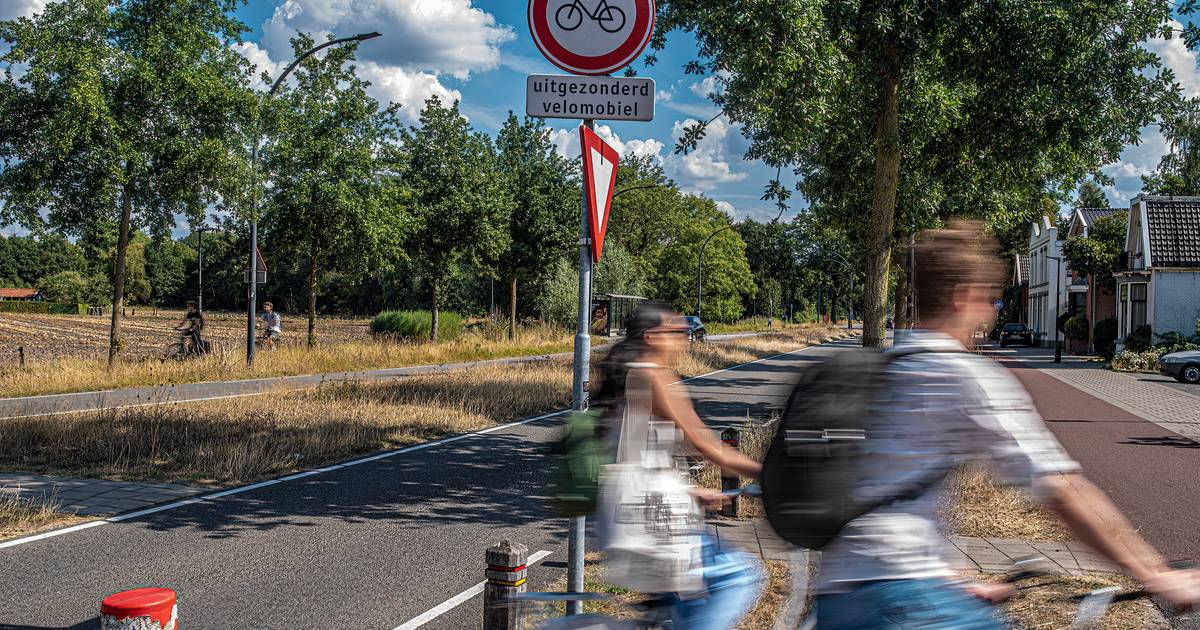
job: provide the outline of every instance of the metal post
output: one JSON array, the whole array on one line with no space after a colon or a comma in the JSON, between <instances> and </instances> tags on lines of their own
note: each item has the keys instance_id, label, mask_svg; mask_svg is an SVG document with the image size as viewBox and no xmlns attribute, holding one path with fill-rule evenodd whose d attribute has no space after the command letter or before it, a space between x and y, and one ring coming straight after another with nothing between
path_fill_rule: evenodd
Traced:
<instances>
[{"instance_id":1,"label":"metal post","mask_svg":"<svg viewBox=\"0 0 1200 630\"><path fill-rule=\"evenodd\" d=\"M1055 354L1054 363L1061 363L1062 359L1062 343L1059 336L1060 334L1059 328L1061 287L1062 276L1061 275L1061 257L1047 257L1056 261L1055 294L1054 293L1055 305L1055 316L1053 324L1054 329Z\"/></svg>"},{"instance_id":2,"label":"metal post","mask_svg":"<svg viewBox=\"0 0 1200 630\"><path fill-rule=\"evenodd\" d=\"M204 228L202 225L198 232L198 284L197 307L198 312L203 313L203 281L202 277L203 269L203 238Z\"/></svg>"},{"instance_id":3,"label":"metal post","mask_svg":"<svg viewBox=\"0 0 1200 630\"><path fill-rule=\"evenodd\" d=\"M707 246L712 239L718 234L733 227L733 223L715 231L706 238L700 250L698 258L697 285L697 299L696 316L701 318L702 304L702 287L703 265L703 259Z\"/></svg>"},{"instance_id":4,"label":"metal post","mask_svg":"<svg viewBox=\"0 0 1200 630\"><path fill-rule=\"evenodd\" d=\"M248 284L247 327L246 349L247 355L247 367L253 367L256 352L255 341L255 334L257 267L256 253L257 249L258 221L257 222L258 206L257 191L252 192L254 199L252 204L253 212L251 226L249 250ZM252 158L252 163L257 163L257 143Z\"/></svg>"},{"instance_id":5,"label":"metal post","mask_svg":"<svg viewBox=\"0 0 1200 630\"><path fill-rule=\"evenodd\" d=\"M848 319L847 330L853 330L854 310L853 302L854 288L854 275L853 270L848 268L847 270L849 275L850 293L848 297Z\"/></svg>"},{"instance_id":6,"label":"metal post","mask_svg":"<svg viewBox=\"0 0 1200 630\"><path fill-rule=\"evenodd\" d=\"M580 222L579 257L578 327L575 339L572 402L572 409L576 411L586 410L588 405L588 383L590 375L590 336L592 256L590 238L587 188L585 184L582 195ZM585 516L576 516L569 519L568 543L568 591L578 593L584 590ZM567 602L567 615L582 614L582 601ZM585 120L583 125L594 130L594 120Z\"/></svg>"}]
</instances>

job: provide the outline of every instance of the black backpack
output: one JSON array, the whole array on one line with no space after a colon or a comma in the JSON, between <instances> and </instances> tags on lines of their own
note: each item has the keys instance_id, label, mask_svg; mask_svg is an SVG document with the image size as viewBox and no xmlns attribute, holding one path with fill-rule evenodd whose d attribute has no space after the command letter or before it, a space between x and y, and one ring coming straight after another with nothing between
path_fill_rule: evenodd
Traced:
<instances>
[{"instance_id":1,"label":"black backpack","mask_svg":"<svg viewBox=\"0 0 1200 630\"><path fill-rule=\"evenodd\" d=\"M889 364L898 358L912 353L888 353L865 348L838 352L830 358L807 369L790 396L775 436L764 461L761 482L765 512L769 523L781 538L803 548L820 549L832 541L847 523L884 505L918 497L944 477L944 473L925 479L916 480L902 494L877 501L865 501L855 495L865 476L864 458L871 435L871 423L878 408L876 402L887 386Z\"/></svg>"}]
</instances>

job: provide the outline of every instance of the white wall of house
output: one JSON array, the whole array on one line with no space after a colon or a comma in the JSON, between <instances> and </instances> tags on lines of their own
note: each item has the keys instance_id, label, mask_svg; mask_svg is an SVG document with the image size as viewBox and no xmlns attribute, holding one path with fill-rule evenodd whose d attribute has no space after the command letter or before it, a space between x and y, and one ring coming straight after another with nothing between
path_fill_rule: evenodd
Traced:
<instances>
[{"instance_id":1,"label":"white wall of house","mask_svg":"<svg viewBox=\"0 0 1200 630\"><path fill-rule=\"evenodd\" d=\"M1029 314L1029 325L1036 338L1040 338L1043 346L1054 347L1056 312L1060 314L1067 311L1066 287L1068 274L1067 265L1052 258L1062 258L1062 241L1058 240L1056 226L1050 218L1044 217L1033 224L1030 237Z\"/></svg>"}]
</instances>

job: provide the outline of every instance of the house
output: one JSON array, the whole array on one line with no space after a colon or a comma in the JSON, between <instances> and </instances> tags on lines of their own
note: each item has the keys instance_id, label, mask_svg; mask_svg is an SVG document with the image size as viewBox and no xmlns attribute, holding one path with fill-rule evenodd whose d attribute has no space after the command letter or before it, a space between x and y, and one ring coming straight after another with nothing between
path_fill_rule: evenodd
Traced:
<instances>
[{"instance_id":1,"label":"house","mask_svg":"<svg viewBox=\"0 0 1200 630\"><path fill-rule=\"evenodd\" d=\"M1141 326L1148 325L1156 336L1171 332L1193 335L1200 315L1200 197L1173 197L1140 195L1131 202L1125 252L1121 256L1118 272L1114 274L1117 284L1118 343Z\"/></svg>"},{"instance_id":2,"label":"house","mask_svg":"<svg viewBox=\"0 0 1200 630\"><path fill-rule=\"evenodd\" d=\"M0 288L0 301L16 301L39 302L43 301L44 297L39 289L29 288Z\"/></svg>"},{"instance_id":3,"label":"house","mask_svg":"<svg viewBox=\"0 0 1200 630\"><path fill-rule=\"evenodd\" d=\"M1028 323L1037 344L1053 348L1056 338L1056 322L1058 317L1067 312L1065 300L1066 265L1062 264L1062 241L1059 237L1058 230L1052 218L1044 216L1032 224L1029 247L1029 300Z\"/></svg>"},{"instance_id":4,"label":"house","mask_svg":"<svg viewBox=\"0 0 1200 630\"><path fill-rule=\"evenodd\" d=\"M1013 285L1016 295L1016 301L1012 306L1013 322L1023 324L1030 324L1030 254L1024 253L1013 253Z\"/></svg>"},{"instance_id":5,"label":"house","mask_svg":"<svg viewBox=\"0 0 1200 630\"><path fill-rule=\"evenodd\" d=\"M1067 288L1068 294L1067 298L1068 312L1072 315L1083 311L1089 325L1089 338L1086 343L1087 348L1071 347L1071 351L1087 350L1094 353L1094 341L1092 337L1096 323L1116 316L1116 294L1111 286L1101 286L1092 275L1084 276L1072 270ZM1119 214L1124 209L1102 208L1080 208L1075 211L1066 237L1088 237L1092 227L1098 219Z\"/></svg>"}]
</instances>

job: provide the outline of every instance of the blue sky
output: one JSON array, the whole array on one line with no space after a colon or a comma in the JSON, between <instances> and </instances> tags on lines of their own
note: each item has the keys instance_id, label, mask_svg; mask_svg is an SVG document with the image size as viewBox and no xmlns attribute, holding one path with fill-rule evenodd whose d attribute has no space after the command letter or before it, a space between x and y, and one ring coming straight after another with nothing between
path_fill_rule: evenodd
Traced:
<instances>
[{"instance_id":1,"label":"blue sky","mask_svg":"<svg viewBox=\"0 0 1200 630\"><path fill-rule=\"evenodd\" d=\"M524 0L253 0L239 10L239 17L252 29L240 49L253 63L275 75L291 58L287 38L298 31L343 35L378 30L384 37L364 43L359 51L359 73L373 83L372 94L381 100L401 103L406 118L412 123L429 94L461 99L462 110L478 129L494 134L510 109L523 113L525 77L531 73L562 73L541 57L529 34ZM741 159L748 145L736 127L719 118L697 151L687 156L673 154L674 141L688 120L711 118L717 111L705 97L713 87L713 78L682 74L681 66L695 54L695 42L688 34L674 33L654 68L635 63L639 75L656 79L658 94L656 119L648 123L599 123L598 131L622 151L654 156L682 189L711 196L733 218L771 219L776 211L759 197L774 172L762 164ZM1167 146L1155 127L1147 127L1139 145L1128 147L1118 162L1102 169L1117 181L1105 191L1114 205L1124 205L1141 190L1139 176L1154 169ZM1195 54L1176 41L1152 41L1147 45L1171 67L1188 95L1200 96L1200 75ZM559 150L573 158L579 150L574 135L575 121L549 120ZM49 0L0 0L0 20L39 11ZM788 186L795 182L785 173Z\"/></svg>"}]
</instances>

